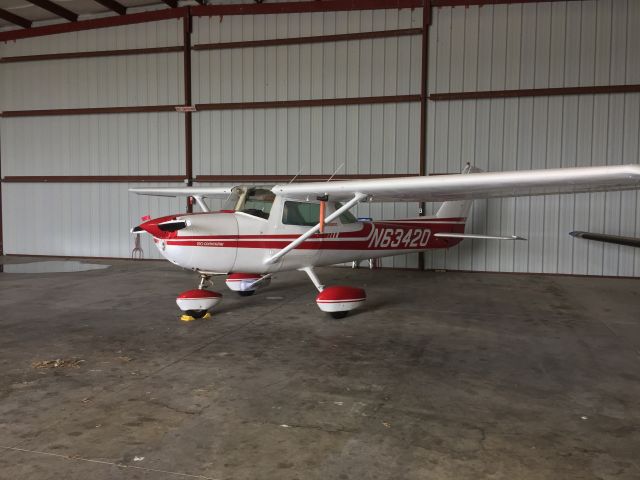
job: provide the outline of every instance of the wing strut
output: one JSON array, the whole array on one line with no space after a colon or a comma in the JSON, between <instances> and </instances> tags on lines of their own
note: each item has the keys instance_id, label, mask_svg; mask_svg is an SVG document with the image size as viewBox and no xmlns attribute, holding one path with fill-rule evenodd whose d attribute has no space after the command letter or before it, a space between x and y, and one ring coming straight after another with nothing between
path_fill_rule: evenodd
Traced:
<instances>
[{"instance_id":1,"label":"wing strut","mask_svg":"<svg viewBox=\"0 0 640 480\"><path fill-rule=\"evenodd\" d=\"M271 264L276 262L282 257L305 241L319 230L321 224L319 223L313 227L283 248L275 254L264 261L265 264ZM324 219L324 223L328 223L363 200L368 195L360 193L355 193L353 198L346 203L340 208L335 211Z\"/></svg>"},{"instance_id":2,"label":"wing strut","mask_svg":"<svg viewBox=\"0 0 640 480\"><path fill-rule=\"evenodd\" d=\"M191 197L193 197L203 212L210 212L210 210L204 201L202 195L194 195Z\"/></svg>"}]
</instances>

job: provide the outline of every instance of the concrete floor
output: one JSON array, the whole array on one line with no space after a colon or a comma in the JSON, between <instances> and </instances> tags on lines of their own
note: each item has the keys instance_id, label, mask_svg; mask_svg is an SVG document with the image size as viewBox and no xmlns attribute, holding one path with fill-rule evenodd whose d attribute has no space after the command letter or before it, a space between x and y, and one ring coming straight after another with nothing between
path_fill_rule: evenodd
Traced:
<instances>
[{"instance_id":1,"label":"concrete floor","mask_svg":"<svg viewBox=\"0 0 640 480\"><path fill-rule=\"evenodd\" d=\"M512 275L320 269L323 282L364 286L370 298L365 309L343 320L334 320L317 311L313 287L301 272L279 274L270 287L250 298L240 298L216 282L226 299L212 319L180 323L174 300L177 293L195 286L195 277L164 262L116 262L110 269L75 273L0 274L0 479L457 479L640 479L640 282L632 280ZM76 368L33 368L32 362L61 358L83 359ZM27 258L4 258L4 262L27 262Z\"/></svg>"}]
</instances>

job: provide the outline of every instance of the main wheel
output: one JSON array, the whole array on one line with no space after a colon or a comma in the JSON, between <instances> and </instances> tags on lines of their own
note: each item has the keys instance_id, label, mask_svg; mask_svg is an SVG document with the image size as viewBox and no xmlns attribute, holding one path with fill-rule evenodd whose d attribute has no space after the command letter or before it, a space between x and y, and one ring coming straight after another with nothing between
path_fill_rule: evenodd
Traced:
<instances>
[{"instance_id":1,"label":"main wheel","mask_svg":"<svg viewBox=\"0 0 640 480\"><path fill-rule=\"evenodd\" d=\"M206 314L208 310L187 310L185 313L190 316L197 319L203 318Z\"/></svg>"},{"instance_id":2,"label":"main wheel","mask_svg":"<svg viewBox=\"0 0 640 480\"><path fill-rule=\"evenodd\" d=\"M340 319L345 318L348 314L350 312L346 311L338 311L336 312L330 312L331 317L335 319Z\"/></svg>"},{"instance_id":3,"label":"main wheel","mask_svg":"<svg viewBox=\"0 0 640 480\"><path fill-rule=\"evenodd\" d=\"M247 297L253 295L255 292L255 290L250 290L246 291L238 291L237 293L242 297Z\"/></svg>"}]
</instances>

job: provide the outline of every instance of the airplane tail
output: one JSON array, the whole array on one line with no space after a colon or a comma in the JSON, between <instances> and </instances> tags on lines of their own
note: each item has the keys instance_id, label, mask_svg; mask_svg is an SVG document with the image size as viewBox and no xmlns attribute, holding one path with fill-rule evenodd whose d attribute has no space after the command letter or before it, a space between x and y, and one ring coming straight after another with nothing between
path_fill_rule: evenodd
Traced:
<instances>
[{"instance_id":1,"label":"airplane tail","mask_svg":"<svg viewBox=\"0 0 640 480\"><path fill-rule=\"evenodd\" d=\"M442 204L436 214L436 218L462 218L466 219L468 217L472 204L473 200L462 200L458 201L447 201ZM482 170L476 167L473 167L468 163L460 174L469 174L482 172Z\"/></svg>"}]
</instances>

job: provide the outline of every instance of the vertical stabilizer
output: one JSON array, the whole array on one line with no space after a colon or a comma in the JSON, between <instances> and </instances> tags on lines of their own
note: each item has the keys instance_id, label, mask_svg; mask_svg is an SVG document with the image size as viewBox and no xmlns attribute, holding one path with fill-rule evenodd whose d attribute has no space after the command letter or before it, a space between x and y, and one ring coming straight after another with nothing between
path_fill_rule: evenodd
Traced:
<instances>
[{"instance_id":1,"label":"vertical stabilizer","mask_svg":"<svg viewBox=\"0 0 640 480\"><path fill-rule=\"evenodd\" d=\"M471 208L473 200L463 200L459 201L448 201L443 203L436 214L436 218L467 218ZM482 172L480 168L473 167L468 163L460 174L470 174Z\"/></svg>"}]
</instances>

